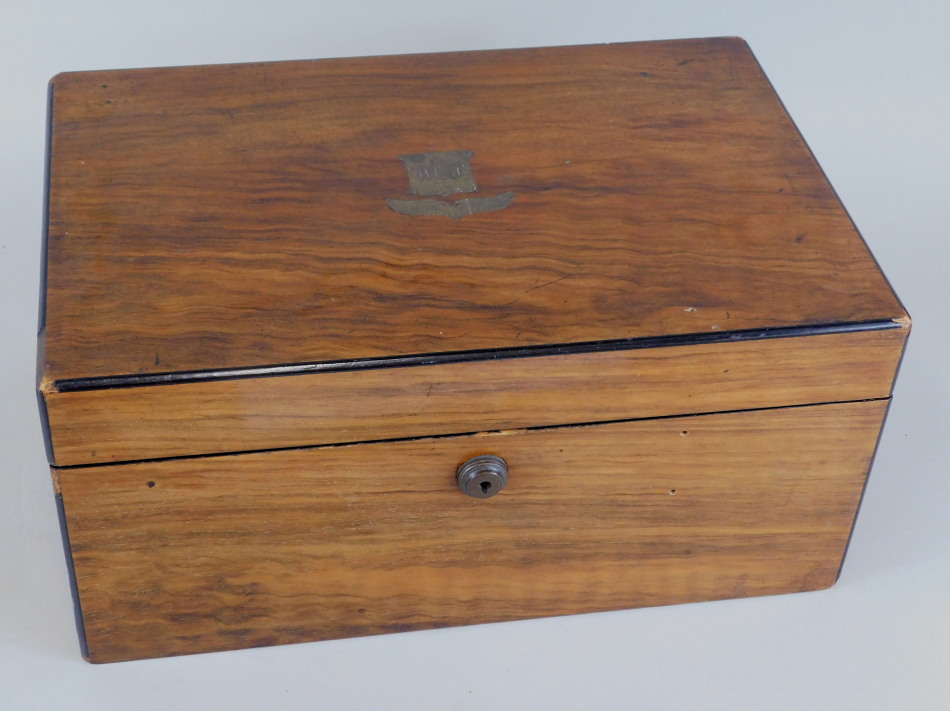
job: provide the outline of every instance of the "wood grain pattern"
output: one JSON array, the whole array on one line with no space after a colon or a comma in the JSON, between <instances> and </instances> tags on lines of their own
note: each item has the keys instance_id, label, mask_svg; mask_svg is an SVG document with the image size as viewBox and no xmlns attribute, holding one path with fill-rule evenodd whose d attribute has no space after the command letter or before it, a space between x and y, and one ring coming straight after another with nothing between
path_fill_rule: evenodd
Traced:
<instances>
[{"instance_id":1,"label":"wood grain pattern","mask_svg":"<svg viewBox=\"0 0 950 711\"><path fill-rule=\"evenodd\" d=\"M900 329L746 342L489 361L415 367L47 394L56 464L65 465L480 431L888 397L908 329Z\"/></svg>"},{"instance_id":2,"label":"wood grain pattern","mask_svg":"<svg viewBox=\"0 0 950 711\"><path fill-rule=\"evenodd\" d=\"M54 77L44 375L52 379L233 367L579 342L760 327L898 318L902 309L746 45L737 38L510 51L67 74ZM386 198L410 198L401 153L470 149L479 196L514 191L512 207L455 221L440 217L406 217L387 208Z\"/></svg>"},{"instance_id":3,"label":"wood grain pattern","mask_svg":"<svg viewBox=\"0 0 950 711\"><path fill-rule=\"evenodd\" d=\"M55 486L61 492L91 661L110 661L502 620L815 589L832 584L839 569L910 322L744 42L735 38L585 47L70 74L52 80L47 286L40 336L40 390L53 438ZM597 342L618 339L890 320L902 328L802 337L227 380L60 392L61 380ZM456 219L396 214L385 201L412 199L400 154L471 150L477 199L512 192L511 206ZM457 492L452 475L464 459L490 451L509 460L512 482L498 497L478 502ZM196 457L257 449L280 451Z\"/></svg>"},{"instance_id":4,"label":"wood grain pattern","mask_svg":"<svg viewBox=\"0 0 950 711\"><path fill-rule=\"evenodd\" d=\"M820 589L836 579L887 402L877 401L578 427L63 470L60 477L91 661L100 662L532 617ZM486 451L505 457L511 468L509 487L489 500L468 499L454 487L454 470L466 458Z\"/></svg>"}]
</instances>

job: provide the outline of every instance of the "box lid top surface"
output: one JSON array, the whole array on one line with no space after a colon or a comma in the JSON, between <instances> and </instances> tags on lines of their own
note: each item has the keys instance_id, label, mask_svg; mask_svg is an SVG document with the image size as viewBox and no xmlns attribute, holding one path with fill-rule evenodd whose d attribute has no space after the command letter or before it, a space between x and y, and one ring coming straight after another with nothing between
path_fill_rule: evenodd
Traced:
<instances>
[{"instance_id":1,"label":"box lid top surface","mask_svg":"<svg viewBox=\"0 0 950 711\"><path fill-rule=\"evenodd\" d=\"M44 377L53 380L355 360L415 354L450 353L899 318L904 312L744 42L736 38L575 47L65 74L52 81Z\"/></svg>"}]
</instances>

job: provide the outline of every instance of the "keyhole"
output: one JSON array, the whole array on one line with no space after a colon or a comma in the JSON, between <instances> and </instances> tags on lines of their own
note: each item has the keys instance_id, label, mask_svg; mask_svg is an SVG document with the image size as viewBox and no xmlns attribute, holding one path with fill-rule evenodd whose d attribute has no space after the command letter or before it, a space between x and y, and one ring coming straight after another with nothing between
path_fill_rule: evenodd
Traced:
<instances>
[{"instance_id":1,"label":"keyhole","mask_svg":"<svg viewBox=\"0 0 950 711\"><path fill-rule=\"evenodd\" d=\"M504 489L508 479L508 468L506 462L501 458L494 455L479 455L469 459L460 466L456 472L456 482L462 493L475 498L483 500L496 495Z\"/></svg>"}]
</instances>

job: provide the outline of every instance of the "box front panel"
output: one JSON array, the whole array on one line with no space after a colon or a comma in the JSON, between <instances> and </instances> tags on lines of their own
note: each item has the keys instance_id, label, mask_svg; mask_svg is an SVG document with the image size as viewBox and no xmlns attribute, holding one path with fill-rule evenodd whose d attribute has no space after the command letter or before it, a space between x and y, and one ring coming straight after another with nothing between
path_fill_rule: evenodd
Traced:
<instances>
[{"instance_id":1,"label":"box front panel","mask_svg":"<svg viewBox=\"0 0 950 711\"><path fill-rule=\"evenodd\" d=\"M837 577L887 402L875 401L252 454L58 470L91 661L101 662L486 622L818 589L831 585ZM488 500L467 497L455 486L455 469L471 456L490 453L505 458L511 470L507 488Z\"/></svg>"}]
</instances>

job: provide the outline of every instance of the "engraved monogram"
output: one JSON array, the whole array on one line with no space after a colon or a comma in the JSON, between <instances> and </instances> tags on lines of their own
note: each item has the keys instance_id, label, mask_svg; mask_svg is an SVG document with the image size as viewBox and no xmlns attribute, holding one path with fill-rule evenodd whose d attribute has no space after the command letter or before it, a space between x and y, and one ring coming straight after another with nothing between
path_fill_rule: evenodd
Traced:
<instances>
[{"instance_id":1,"label":"engraved monogram","mask_svg":"<svg viewBox=\"0 0 950 711\"><path fill-rule=\"evenodd\" d=\"M474 153L466 150L403 155L399 157L407 170L411 194L424 197L410 200L390 198L386 200L387 205L396 212L411 216L440 215L457 220L474 213L502 210L514 202L514 193L510 191L498 195L483 197L464 197L451 202L430 196L444 197L460 193L474 193L477 187L469 162Z\"/></svg>"}]
</instances>

